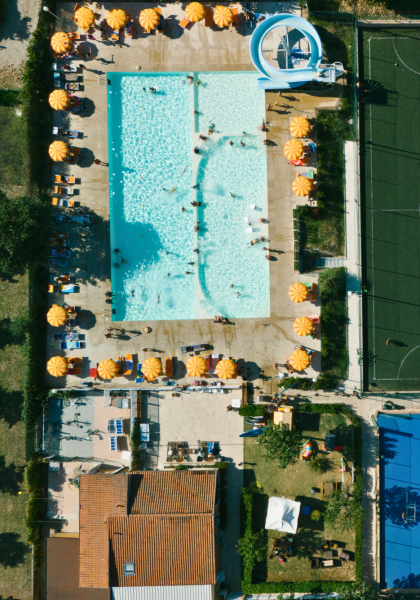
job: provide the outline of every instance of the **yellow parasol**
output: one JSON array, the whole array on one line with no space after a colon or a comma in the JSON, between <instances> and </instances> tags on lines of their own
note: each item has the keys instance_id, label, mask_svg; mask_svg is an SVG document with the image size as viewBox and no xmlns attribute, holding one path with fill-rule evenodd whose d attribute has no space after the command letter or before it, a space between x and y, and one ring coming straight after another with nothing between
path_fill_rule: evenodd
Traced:
<instances>
[{"instance_id":1,"label":"yellow parasol","mask_svg":"<svg viewBox=\"0 0 420 600\"><path fill-rule=\"evenodd\" d=\"M146 9L141 11L139 19L140 25L147 31L154 29L159 22L160 16L156 13L154 9Z\"/></svg>"},{"instance_id":2,"label":"yellow parasol","mask_svg":"<svg viewBox=\"0 0 420 600\"><path fill-rule=\"evenodd\" d=\"M308 292L307 287L302 284L299 282L297 282L290 287L289 292L289 296L291 300L297 303L303 302L308 296Z\"/></svg>"},{"instance_id":3,"label":"yellow parasol","mask_svg":"<svg viewBox=\"0 0 420 600\"><path fill-rule=\"evenodd\" d=\"M49 147L49 154L53 161L58 162L63 161L69 154L69 148L67 144L62 141L54 141Z\"/></svg>"},{"instance_id":4,"label":"yellow parasol","mask_svg":"<svg viewBox=\"0 0 420 600\"><path fill-rule=\"evenodd\" d=\"M206 363L203 357L199 356L191 357L187 363L187 369L189 377L199 377L206 373L207 369Z\"/></svg>"},{"instance_id":5,"label":"yellow parasol","mask_svg":"<svg viewBox=\"0 0 420 600\"><path fill-rule=\"evenodd\" d=\"M312 189L312 182L306 177L300 175L293 181L292 188L293 192L298 196L307 196Z\"/></svg>"},{"instance_id":6,"label":"yellow parasol","mask_svg":"<svg viewBox=\"0 0 420 600\"><path fill-rule=\"evenodd\" d=\"M70 103L70 99L66 91L62 89L57 89L52 92L49 96L49 102L52 108L56 110L63 110L68 107Z\"/></svg>"},{"instance_id":7,"label":"yellow parasol","mask_svg":"<svg viewBox=\"0 0 420 600\"><path fill-rule=\"evenodd\" d=\"M290 160L295 160L301 157L303 150L303 145L300 141L295 139L291 139L285 144L284 149L284 153L286 157Z\"/></svg>"},{"instance_id":8,"label":"yellow parasol","mask_svg":"<svg viewBox=\"0 0 420 600\"><path fill-rule=\"evenodd\" d=\"M101 378L106 379L112 379L117 375L119 367L115 361L111 359L104 359L98 366L98 373Z\"/></svg>"},{"instance_id":9,"label":"yellow parasol","mask_svg":"<svg viewBox=\"0 0 420 600\"><path fill-rule=\"evenodd\" d=\"M192 2L186 7L185 11L185 15L187 19L191 22L197 22L203 19L205 15L205 10L203 6L198 2Z\"/></svg>"},{"instance_id":10,"label":"yellow parasol","mask_svg":"<svg viewBox=\"0 0 420 600\"><path fill-rule=\"evenodd\" d=\"M304 137L309 133L310 129L310 125L306 117L295 117L291 119L290 130L292 134L296 137Z\"/></svg>"},{"instance_id":11,"label":"yellow parasol","mask_svg":"<svg viewBox=\"0 0 420 600\"><path fill-rule=\"evenodd\" d=\"M233 17L232 11L228 7L217 5L214 10L213 19L216 25L220 27L224 27L228 26L232 23Z\"/></svg>"},{"instance_id":12,"label":"yellow parasol","mask_svg":"<svg viewBox=\"0 0 420 600\"><path fill-rule=\"evenodd\" d=\"M127 14L121 9L114 9L109 11L107 15L106 20L109 26L114 30L120 29L126 25L127 21Z\"/></svg>"},{"instance_id":13,"label":"yellow parasol","mask_svg":"<svg viewBox=\"0 0 420 600\"><path fill-rule=\"evenodd\" d=\"M87 31L93 24L95 20L94 13L89 8L81 7L76 12L74 16L74 20L82 30Z\"/></svg>"},{"instance_id":14,"label":"yellow parasol","mask_svg":"<svg viewBox=\"0 0 420 600\"><path fill-rule=\"evenodd\" d=\"M143 364L142 371L148 380L153 380L162 373L162 365L160 359L156 358L148 358Z\"/></svg>"},{"instance_id":15,"label":"yellow parasol","mask_svg":"<svg viewBox=\"0 0 420 600\"><path fill-rule=\"evenodd\" d=\"M66 374L68 369L67 362L65 358L57 356L50 359L47 364L47 370L52 376L56 377L60 377Z\"/></svg>"},{"instance_id":16,"label":"yellow parasol","mask_svg":"<svg viewBox=\"0 0 420 600\"><path fill-rule=\"evenodd\" d=\"M59 327L65 324L68 318L68 314L66 310L60 306L54 304L47 314L47 320L49 324L55 327Z\"/></svg>"},{"instance_id":17,"label":"yellow parasol","mask_svg":"<svg viewBox=\"0 0 420 600\"><path fill-rule=\"evenodd\" d=\"M219 362L216 367L215 371L216 375L222 379L230 379L236 377L237 368L236 364L230 359L224 359Z\"/></svg>"},{"instance_id":18,"label":"yellow parasol","mask_svg":"<svg viewBox=\"0 0 420 600\"><path fill-rule=\"evenodd\" d=\"M306 351L302 350L297 350L293 352L290 358L290 363L293 368L297 371L301 371L307 368L310 364L310 360L309 356Z\"/></svg>"},{"instance_id":19,"label":"yellow parasol","mask_svg":"<svg viewBox=\"0 0 420 600\"><path fill-rule=\"evenodd\" d=\"M51 45L54 51L55 52L60 54L66 52L70 49L72 45L72 41L69 37L67 33L61 32L57 32L51 39Z\"/></svg>"},{"instance_id":20,"label":"yellow parasol","mask_svg":"<svg viewBox=\"0 0 420 600\"><path fill-rule=\"evenodd\" d=\"M294 323L294 331L300 336L306 336L312 332L314 327L313 322L309 318L305 316L306 317L301 317L296 319Z\"/></svg>"}]
</instances>

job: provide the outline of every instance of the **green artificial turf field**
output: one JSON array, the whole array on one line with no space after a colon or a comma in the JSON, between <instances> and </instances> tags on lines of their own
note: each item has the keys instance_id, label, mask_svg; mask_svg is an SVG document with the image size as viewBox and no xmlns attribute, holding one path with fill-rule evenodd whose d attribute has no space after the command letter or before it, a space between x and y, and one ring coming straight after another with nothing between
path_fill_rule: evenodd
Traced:
<instances>
[{"instance_id":1,"label":"green artificial turf field","mask_svg":"<svg viewBox=\"0 0 420 600\"><path fill-rule=\"evenodd\" d=\"M420 29L375 29L359 29L360 80L368 89L368 102L360 105L361 188L363 207L362 230L363 237L364 281L367 290L364 294L364 346L362 355L366 390L416 390L420 388L420 258L419 254L420 226Z\"/></svg>"}]
</instances>

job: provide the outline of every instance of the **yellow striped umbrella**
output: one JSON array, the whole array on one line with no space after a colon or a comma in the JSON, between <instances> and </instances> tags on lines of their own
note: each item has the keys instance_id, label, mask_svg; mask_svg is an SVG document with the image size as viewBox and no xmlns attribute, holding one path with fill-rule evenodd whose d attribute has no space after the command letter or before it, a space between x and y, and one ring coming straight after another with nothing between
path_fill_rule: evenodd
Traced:
<instances>
[{"instance_id":1,"label":"yellow striped umbrella","mask_svg":"<svg viewBox=\"0 0 420 600\"><path fill-rule=\"evenodd\" d=\"M290 287L289 292L289 296L291 300L297 303L303 302L308 296L308 292L307 287L302 284L299 282L297 282Z\"/></svg>"},{"instance_id":2,"label":"yellow striped umbrella","mask_svg":"<svg viewBox=\"0 0 420 600\"><path fill-rule=\"evenodd\" d=\"M228 7L217 5L214 10L213 19L216 25L220 27L224 27L228 26L232 23L233 17L232 11Z\"/></svg>"},{"instance_id":3,"label":"yellow striped umbrella","mask_svg":"<svg viewBox=\"0 0 420 600\"><path fill-rule=\"evenodd\" d=\"M199 356L195 356L190 358L186 365L189 377L199 377L203 375L207 370L206 362L203 357Z\"/></svg>"},{"instance_id":4,"label":"yellow striped umbrella","mask_svg":"<svg viewBox=\"0 0 420 600\"><path fill-rule=\"evenodd\" d=\"M121 9L114 9L109 11L107 15L106 20L108 24L113 30L120 29L126 25L127 21L127 14Z\"/></svg>"},{"instance_id":5,"label":"yellow striped umbrella","mask_svg":"<svg viewBox=\"0 0 420 600\"><path fill-rule=\"evenodd\" d=\"M153 380L162 373L162 365L160 359L156 358L149 358L143 363L142 370L143 374L145 375L148 380Z\"/></svg>"},{"instance_id":6,"label":"yellow striped umbrella","mask_svg":"<svg viewBox=\"0 0 420 600\"><path fill-rule=\"evenodd\" d=\"M55 327L59 327L65 324L68 318L68 314L66 310L60 306L54 304L47 314L47 320L49 324Z\"/></svg>"},{"instance_id":7,"label":"yellow striped umbrella","mask_svg":"<svg viewBox=\"0 0 420 600\"><path fill-rule=\"evenodd\" d=\"M56 110L63 110L68 107L70 103L70 99L66 91L62 89L57 89L52 92L49 96L49 102L52 108Z\"/></svg>"},{"instance_id":8,"label":"yellow striped umbrella","mask_svg":"<svg viewBox=\"0 0 420 600\"><path fill-rule=\"evenodd\" d=\"M66 374L68 370L67 360L64 357L57 356L50 359L47 364L47 370L52 376L56 377L60 377Z\"/></svg>"},{"instance_id":9,"label":"yellow striped umbrella","mask_svg":"<svg viewBox=\"0 0 420 600\"><path fill-rule=\"evenodd\" d=\"M205 15L205 10L203 6L198 2L192 2L186 7L185 11L185 15L187 19L191 22L197 22L203 19Z\"/></svg>"},{"instance_id":10,"label":"yellow striped umbrella","mask_svg":"<svg viewBox=\"0 0 420 600\"><path fill-rule=\"evenodd\" d=\"M230 359L224 359L218 363L215 370L216 375L222 379L231 379L236 375L237 369L236 363L235 363Z\"/></svg>"},{"instance_id":11,"label":"yellow striped umbrella","mask_svg":"<svg viewBox=\"0 0 420 600\"><path fill-rule=\"evenodd\" d=\"M293 192L298 196L302 197L307 196L310 192L312 188L312 181L305 177L300 175L293 181L292 188Z\"/></svg>"},{"instance_id":12,"label":"yellow striped umbrella","mask_svg":"<svg viewBox=\"0 0 420 600\"><path fill-rule=\"evenodd\" d=\"M117 375L119 367L115 361L111 359L104 359L98 366L98 373L101 378L106 379L112 379Z\"/></svg>"},{"instance_id":13,"label":"yellow striped umbrella","mask_svg":"<svg viewBox=\"0 0 420 600\"><path fill-rule=\"evenodd\" d=\"M140 25L147 31L154 29L159 22L160 16L156 13L154 9L146 9L141 11L139 19Z\"/></svg>"},{"instance_id":14,"label":"yellow striped umbrella","mask_svg":"<svg viewBox=\"0 0 420 600\"><path fill-rule=\"evenodd\" d=\"M94 13L89 8L81 7L76 12L74 16L75 21L82 30L87 31L91 27L95 20Z\"/></svg>"},{"instance_id":15,"label":"yellow striped umbrella","mask_svg":"<svg viewBox=\"0 0 420 600\"><path fill-rule=\"evenodd\" d=\"M301 317L296 319L294 323L294 331L300 336L306 336L312 332L314 327L314 325L310 318L306 317Z\"/></svg>"},{"instance_id":16,"label":"yellow striped umbrella","mask_svg":"<svg viewBox=\"0 0 420 600\"><path fill-rule=\"evenodd\" d=\"M63 161L69 154L69 148L67 144L62 141L54 141L49 147L49 154L53 161L58 162Z\"/></svg>"},{"instance_id":17,"label":"yellow striped umbrella","mask_svg":"<svg viewBox=\"0 0 420 600\"><path fill-rule=\"evenodd\" d=\"M290 160L295 160L301 157L303 150L303 145L300 141L295 139L291 139L285 144L284 149L284 153L286 157Z\"/></svg>"},{"instance_id":18,"label":"yellow striped umbrella","mask_svg":"<svg viewBox=\"0 0 420 600\"><path fill-rule=\"evenodd\" d=\"M67 33L61 32L57 32L51 39L51 45L55 53L65 53L70 49L72 45L72 41L69 37Z\"/></svg>"},{"instance_id":19,"label":"yellow striped umbrella","mask_svg":"<svg viewBox=\"0 0 420 600\"><path fill-rule=\"evenodd\" d=\"M304 137L309 133L310 129L310 125L306 117L295 117L291 119L290 130L292 134L296 137Z\"/></svg>"},{"instance_id":20,"label":"yellow striped umbrella","mask_svg":"<svg viewBox=\"0 0 420 600\"><path fill-rule=\"evenodd\" d=\"M307 368L310 364L310 360L309 356L306 351L302 350L297 350L293 352L290 358L290 363L293 368L297 371L301 371Z\"/></svg>"}]
</instances>

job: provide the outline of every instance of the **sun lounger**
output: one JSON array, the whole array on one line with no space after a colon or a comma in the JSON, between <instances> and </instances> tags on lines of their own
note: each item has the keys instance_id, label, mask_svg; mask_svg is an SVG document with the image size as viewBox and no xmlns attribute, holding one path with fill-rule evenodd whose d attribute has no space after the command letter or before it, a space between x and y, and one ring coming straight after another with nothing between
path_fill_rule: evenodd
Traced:
<instances>
[{"instance_id":1,"label":"sun lounger","mask_svg":"<svg viewBox=\"0 0 420 600\"><path fill-rule=\"evenodd\" d=\"M71 64L65 65L65 66L57 63L53 63L52 66L52 70L56 72L67 73L65 72L70 72L77 73L77 67L75 64Z\"/></svg>"},{"instance_id":2,"label":"sun lounger","mask_svg":"<svg viewBox=\"0 0 420 600\"><path fill-rule=\"evenodd\" d=\"M80 375L82 371L81 369L68 369L67 375Z\"/></svg>"},{"instance_id":3,"label":"sun lounger","mask_svg":"<svg viewBox=\"0 0 420 600\"><path fill-rule=\"evenodd\" d=\"M55 206L62 207L66 207L73 208L74 206L74 200L68 200L60 198L53 198L52 201L52 205Z\"/></svg>"},{"instance_id":4,"label":"sun lounger","mask_svg":"<svg viewBox=\"0 0 420 600\"><path fill-rule=\"evenodd\" d=\"M111 436L110 439L110 450L113 451L118 451L118 437L116 436Z\"/></svg>"},{"instance_id":5,"label":"sun lounger","mask_svg":"<svg viewBox=\"0 0 420 600\"><path fill-rule=\"evenodd\" d=\"M306 157L304 157L299 159L293 160L291 160L290 163L291 166L303 166L308 165L308 158Z\"/></svg>"},{"instance_id":6,"label":"sun lounger","mask_svg":"<svg viewBox=\"0 0 420 600\"><path fill-rule=\"evenodd\" d=\"M64 259L49 259L45 265L43 266L52 267L67 267L68 265L68 260Z\"/></svg>"},{"instance_id":7,"label":"sun lounger","mask_svg":"<svg viewBox=\"0 0 420 600\"><path fill-rule=\"evenodd\" d=\"M233 17L232 25L236 27L238 26L238 10L236 6L229 6L230 9L232 13Z\"/></svg>"},{"instance_id":8,"label":"sun lounger","mask_svg":"<svg viewBox=\"0 0 420 600\"><path fill-rule=\"evenodd\" d=\"M212 353L211 358L209 373L214 374L215 372L216 367L219 361L219 354L213 354Z\"/></svg>"},{"instance_id":9,"label":"sun lounger","mask_svg":"<svg viewBox=\"0 0 420 600\"><path fill-rule=\"evenodd\" d=\"M62 188L58 186L54 186L53 193L55 193L61 195L65 195L65 196L69 195L73 195L73 189L70 187L66 188Z\"/></svg>"},{"instance_id":10,"label":"sun lounger","mask_svg":"<svg viewBox=\"0 0 420 600\"><path fill-rule=\"evenodd\" d=\"M137 367L137 374L136 383L142 383L144 380L143 374L141 370L142 368L142 364L138 364Z\"/></svg>"},{"instance_id":11,"label":"sun lounger","mask_svg":"<svg viewBox=\"0 0 420 600\"><path fill-rule=\"evenodd\" d=\"M119 41L120 29L116 29L112 31L111 39L114 41Z\"/></svg>"},{"instance_id":12,"label":"sun lounger","mask_svg":"<svg viewBox=\"0 0 420 600\"><path fill-rule=\"evenodd\" d=\"M76 178L73 176L66 176L56 175L54 179L54 183L59 184L66 183L64 184L70 185L74 185L76 182Z\"/></svg>"},{"instance_id":13,"label":"sun lounger","mask_svg":"<svg viewBox=\"0 0 420 600\"><path fill-rule=\"evenodd\" d=\"M71 251L67 249L58 250L54 248L52 248L51 251L51 257L66 258L70 258L71 256Z\"/></svg>"},{"instance_id":14,"label":"sun lounger","mask_svg":"<svg viewBox=\"0 0 420 600\"><path fill-rule=\"evenodd\" d=\"M78 341L73 341L69 342L61 342L60 344L60 348L61 350L65 350L80 349L81 345L82 344Z\"/></svg>"},{"instance_id":15,"label":"sun lounger","mask_svg":"<svg viewBox=\"0 0 420 600\"><path fill-rule=\"evenodd\" d=\"M108 422L108 432L111 433L115 433L118 435L123 435L124 431L124 419L120 418L116 419L109 419Z\"/></svg>"},{"instance_id":16,"label":"sun lounger","mask_svg":"<svg viewBox=\"0 0 420 600\"><path fill-rule=\"evenodd\" d=\"M180 22L180 26L185 30L186 26L187 27L190 22L185 16L184 19Z\"/></svg>"},{"instance_id":17,"label":"sun lounger","mask_svg":"<svg viewBox=\"0 0 420 600\"><path fill-rule=\"evenodd\" d=\"M170 377L172 376L172 357L165 357L165 376Z\"/></svg>"},{"instance_id":18,"label":"sun lounger","mask_svg":"<svg viewBox=\"0 0 420 600\"><path fill-rule=\"evenodd\" d=\"M204 355L204 357L203 357L206 363L207 370L208 374L210 372L211 362L211 356L209 355Z\"/></svg>"},{"instance_id":19,"label":"sun lounger","mask_svg":"<svg viewBox=\"0 0 420 600\"><path fill-rule=\"evenodd\" d=\"M96 379L98 376L98 372L97 367L95 368L90 368L90 377L91 377Z\"/></svg>"},{"instance_id":20,"label":"sun lounger","mask_svg":"<svg viewBox=\"0 0 420 600\"><path fill-rule=\"evenodd\" d=\"M67 342L79 340L79 334L77 333L59 333L57 334L53 334L53 341L67 341Z\"/></svg>"},{"instance_id":21,"label":"sun lounger","mask_svg":"<svg viewBox=\"0 0 420 600\"><path fill-rule=\"evenodd\" d=\"M130 375L132 374L133 366L133 361L132 354L126 354L125 357L125 368L124 375Z\"/></svg>"},{"instance_id":22,"label":"sun lounger","mask_svg":"<svg viewBox=\"0 0 420 600\"><path fill-rule=\"evenodd\" d=\"M131 19L127 21L125 28L125 36L128 38L132 38L132 32L133 22Z\"/></svg>"}]
</instances>

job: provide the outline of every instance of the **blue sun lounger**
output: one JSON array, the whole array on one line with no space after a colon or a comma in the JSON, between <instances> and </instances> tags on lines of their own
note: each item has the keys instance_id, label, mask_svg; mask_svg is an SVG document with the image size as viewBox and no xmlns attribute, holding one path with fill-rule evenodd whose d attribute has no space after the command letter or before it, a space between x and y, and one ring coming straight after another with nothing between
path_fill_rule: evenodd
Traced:
<instances>
[{"instance_id":1,"label":"blue sun lounger","mask_svg":"<svg viewBox=\"0 0 420 600\"><path fill-rule=\"evenodd\" d=\"M136 379L136 383L140 383L144 381L144 379L143 374L141 370L142 368L142 364L138 364L137 367L137 374L138 374Z\"/></svg>"}]
</instances>

